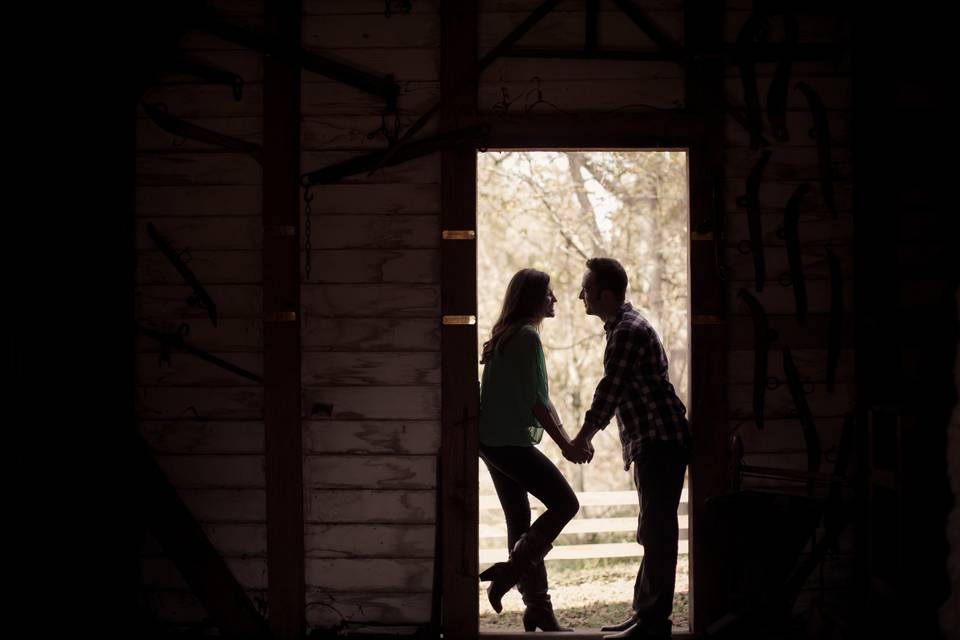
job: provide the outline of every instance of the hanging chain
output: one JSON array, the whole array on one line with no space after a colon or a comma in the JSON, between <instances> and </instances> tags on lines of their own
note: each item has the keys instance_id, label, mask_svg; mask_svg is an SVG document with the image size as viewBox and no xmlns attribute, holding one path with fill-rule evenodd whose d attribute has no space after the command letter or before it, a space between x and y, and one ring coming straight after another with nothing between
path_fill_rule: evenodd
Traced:
<instances>
[{"instance_id":1,"label":"hanging chain","mask_svg":"<svg viewBox=\"0 0 960 640\"><path fill-rule=\"evenodd\" d=\"M305 243L304 241L305 259L305 280L309 282L311 273L311 253L312 247L311 238L312 222L311 218L312 212L312 207L311 202L314 197L309 186L305 186L304 191L305 215L304 231Z\"/></svg>"}]
</instances>

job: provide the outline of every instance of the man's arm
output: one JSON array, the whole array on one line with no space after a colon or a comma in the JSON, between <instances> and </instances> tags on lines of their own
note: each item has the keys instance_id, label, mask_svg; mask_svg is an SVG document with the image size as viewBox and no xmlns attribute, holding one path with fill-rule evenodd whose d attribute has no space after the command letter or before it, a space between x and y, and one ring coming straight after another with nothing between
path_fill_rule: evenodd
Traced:
<instances>
[{"instance_id":1,"label":"man's arm","mask_svg":"<svg viewBox=\"0 0 960 640\"><path fill-rule=\"evenodd\" d=\"M574 448L586 452L587 456L586 461L589 462L591 461L595 451L592 443L592 439L598 430L593 427L587 425L583 425L571 443Z\"/></svg>"},{"instance_id":2,"label":"man's arm","mask_svg":"<svg viewBox=\"0 0 960 640\"><path fill-rule=\"evenodd\" d=\"M598 383L590 409L586 413L583 425L574 439L574 444L587 447L592 452L592 439L597 432L606 427L612 418L626 388L630 377L643 350L640 337L636 331L615 329L611 336L604 357L604 375Z\"/></svg>"},{"instance_id":3,"label":"man's arm","mask_svg":"<svg viewBox=\"0 0 960 640\"><path fill-rule=\"evenodd\" d=\"M579 463L588 461L592 454L588 454L587 449L572 442L562 425L558 416L552 405L546 405L538 398L534 406L533 411L538 422L558 445L564 457L572 462Z\"/></svg>"}]
</instances>

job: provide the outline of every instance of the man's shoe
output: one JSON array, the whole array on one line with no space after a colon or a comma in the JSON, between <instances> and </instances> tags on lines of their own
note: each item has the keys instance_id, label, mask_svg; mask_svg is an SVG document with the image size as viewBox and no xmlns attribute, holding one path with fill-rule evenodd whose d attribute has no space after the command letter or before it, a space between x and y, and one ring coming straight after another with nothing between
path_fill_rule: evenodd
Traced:
<instances>
[{"instance_id":1,"label":"man's shoe","mask_svg":"<svg viewBox=\"0 0 960 640\"><path fill-rule=\"evenodd\" d=\"M626 630L637 623L638 618L635 614L632 615L624 621L618 624L602 626L600 631L607 632L621 632Z\"/></svg>"},{"instance_id":2,"label":"man's shoe","mask_svg":"<svg viewBox=\"0 0 960 640\"><path fill-rule=\"evenodd\" d=\"M604 640L670 640L672 633L670 629L658 630L654 630L640 622L636 622L625 630L618 633L603 635Z\"/></svg>"}]
</instances>

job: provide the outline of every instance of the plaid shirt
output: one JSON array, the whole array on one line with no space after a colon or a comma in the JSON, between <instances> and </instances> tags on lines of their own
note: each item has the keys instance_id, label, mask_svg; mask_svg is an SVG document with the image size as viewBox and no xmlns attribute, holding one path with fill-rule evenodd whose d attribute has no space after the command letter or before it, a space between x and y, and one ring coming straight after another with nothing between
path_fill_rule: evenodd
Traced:
<instances>
[{"instance_id":1,"label":"plaid shirt","mask_svg":"<svg viewBox=\"0 0 960 640\"><path fill-rule=\"evenodd\" d=\"M625 470L629 470L631 463L640 453L644 443L655 440L676 442L688 448L692 441L683 403L677 396L668 376L668 364L662 343L652 326L628 303L623 303L617 316L604 325L607 343L604 355L604 375L597 386L590 409L586 413L584 424L595 429L604 429L615 413L618 424Z\"/></svg>"}]
</instances>

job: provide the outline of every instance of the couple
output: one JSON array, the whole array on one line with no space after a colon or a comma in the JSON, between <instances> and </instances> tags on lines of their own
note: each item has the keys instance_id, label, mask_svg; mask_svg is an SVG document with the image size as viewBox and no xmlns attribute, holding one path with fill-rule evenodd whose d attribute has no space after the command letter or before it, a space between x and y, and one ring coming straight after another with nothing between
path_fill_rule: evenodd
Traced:
<instances>
[{"instance_id":1,"label":"couple","mask_svg":"<svg viewBox=\"0 0 960 640\"><path fill-rule=\"evenodd\" d=\"M604 638L670 638L678 543L677 513L691 442L685 411L668 378L666 356L656 331L625 299L627 276L619 261L607 258L588 259L579 295L587 313L603 319L607 343L603 356L604 372L578 434L570 440L549 398L546 367L538 329L543 319L554 316L555 298L546 273L531 269L520 270L509 282L499 317L482 352L483 371L480 404L480 456L488 467L507 521L509 561L497 563L480 574L480 580L491 582L487 590L491 605L499 614L503 595L517 585L525 605L523 620L525 631L573 631L560 626L553 613L543 560L555 539L580 508L577 497L559 470L536 447L545 429L568 460L577 463L589 462L595 452L590 440L617 415L625 471L632 467L639 498L637 541L645 547L633 594L633 613L624 623L601 628L615 633ZM528 492L543 502L547 509L531 526Z\"/></svg>"}]
</instances>

